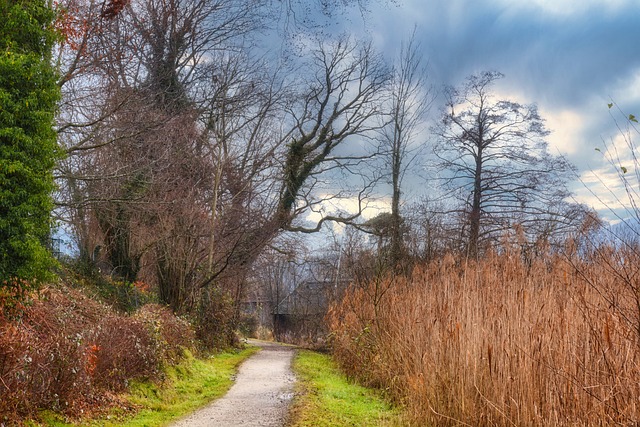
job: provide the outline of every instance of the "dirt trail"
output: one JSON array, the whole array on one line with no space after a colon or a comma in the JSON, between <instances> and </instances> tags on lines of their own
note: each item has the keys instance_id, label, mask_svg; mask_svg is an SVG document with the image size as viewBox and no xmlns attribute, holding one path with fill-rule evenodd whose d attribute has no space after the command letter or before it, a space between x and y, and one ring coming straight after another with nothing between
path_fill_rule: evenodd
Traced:
<instances>
[{"instance_id":1,"label":"dirt trail","mask_svg":"<svg viewBox=\"0 0 640 427\"><path fill-rule=\"evenodd\" d=\"M240 368L233 386L225 396L174 424L170 427L209 427L262 426L279 427L283 425L287 415L289 404L293 396L293 386L295 378L291 368L291 362L294 352L294 348L272 343L250 340L250 343L258 346L262 349L243 363Z\"/></svg>"}]
</instances>

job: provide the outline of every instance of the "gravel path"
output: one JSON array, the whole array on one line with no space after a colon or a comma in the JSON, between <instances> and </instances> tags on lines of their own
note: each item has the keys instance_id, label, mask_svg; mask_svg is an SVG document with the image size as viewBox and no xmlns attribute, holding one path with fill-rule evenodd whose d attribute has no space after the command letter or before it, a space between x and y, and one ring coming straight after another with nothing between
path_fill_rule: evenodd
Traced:
<instances>
[{"instance_id":1,"label":"gravel path","mask_svg":"<svg viewBox=\"0 0 640 427\"><path fill-rule=\"evenodd\" d=\"M207 427L262 426L279 427L283 426L293 394L294 375L291 370L291 362L294 352L293 348L273 343L250 340L250 343L258 346L262 349L243 363L238 372L235 383L226 395L206 407L175 423L170 427Z\"/></svg>"}]
</instances>

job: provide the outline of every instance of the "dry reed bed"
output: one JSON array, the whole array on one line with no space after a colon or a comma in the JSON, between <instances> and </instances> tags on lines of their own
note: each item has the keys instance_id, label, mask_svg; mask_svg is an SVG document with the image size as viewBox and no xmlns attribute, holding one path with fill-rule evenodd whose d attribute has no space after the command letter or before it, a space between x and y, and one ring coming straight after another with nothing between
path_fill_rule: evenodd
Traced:
<instances>
[{"instance_id":1,"label":"dry reed bed","mask_svg":"<svg viewBox=\"0 0 640 427\"><path fill-rule=\"evenodd\" d=\"M329 319L334 338L335 355L347 371L365 382L388 390L391 396L407 407L417 425L525 426L632 425L640 419L640 349L638 345L637 287L637 273L625 276L631 281L626 282L612 269L620 259L577 261L571 263L559 258L540 260L526 266L515 254L489 254L482 262L465 264L448 257L415 271L412 280L390 280L351 290L341 303L332 308ZM627 256L623 261L627 266L640 265Z\"/></svg>"}]
</instances>

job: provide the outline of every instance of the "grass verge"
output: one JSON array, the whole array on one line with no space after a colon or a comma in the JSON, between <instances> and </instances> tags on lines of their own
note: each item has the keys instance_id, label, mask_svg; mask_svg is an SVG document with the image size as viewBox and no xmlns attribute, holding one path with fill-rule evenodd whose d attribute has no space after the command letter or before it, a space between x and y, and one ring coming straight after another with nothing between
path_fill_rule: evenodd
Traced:
<instances>
[{"instance_id":1,"label":"grass verge","mask_svg":"<svg viewBox=\"0 0 640 427\"><path fill-rule=\"evenodd\" d=\"M189 353L180 364L166 369L165 380L159 384L148 382L138 382L131 384L129 391L123 398L139 409L133 416L116 409L100 419L84 420L74 423L66 423L59 415L48 413L42 415L42 425L56 427L73 427L77 426L108 427L116 426L125 427L149 427L164 426L185 415L224 395L233 383L232 377L236 372L240 363L259 350L257 347L249 347L243 350L221 353L206 359L196 359Z\"/></svg>"},{"instance_id":2,"label":"grass verge","mask_svg":"<svg viewBox=\"0 0 640 427\"><path fill-rule=\"evenodd\" d=\"M298 378L297 395L292 408L289 427L354 426L375 426L396 427L406 425L401 410L393 407L382 398L379 392L358 385L350 381L343 375L329 356L315 352L300 350L294 361L293 368Z\"/></svg>"}]
</instances>

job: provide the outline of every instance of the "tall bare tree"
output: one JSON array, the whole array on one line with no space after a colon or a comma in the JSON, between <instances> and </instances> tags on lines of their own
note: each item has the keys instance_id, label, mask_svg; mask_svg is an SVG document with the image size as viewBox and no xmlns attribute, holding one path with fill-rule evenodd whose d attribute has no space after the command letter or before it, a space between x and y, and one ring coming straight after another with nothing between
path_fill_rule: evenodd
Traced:
<instances>
[{"instance_id":1,"label":"tall bare tree","mask_svg":"<svg viewBox=\"0 0 640 427\"><path fill-rule=\"evenodd\" d=\"M565 199L569 194L565 185L571 166L564 158L550 155L545 138L549 133L535 105L524 105L506 100L495 100L491 90L492 85L504 75L497 72L485 72L477 75L470 76L462 87L447 89L447 105L441 121L433 130L439 139L434 151L441 166L450 173L447 183L451 190L463 197L466 220L467 252L470 257L478 256L483 242L493 238L511 225L539 220L540 215L547 213L555 220L561 220L563 212L554 212L551 208Z\"/></svg>"},{"instance_id":2,"label":"tall bare tree","mask_svg":"<svg viewBox=\"0 0 640 427\"><path fill-rule=\"evenodd\" d=\"M403 221L400 211L403 180L406 172L412 165L420 149L424 147L420 141L415 141L422 133L421 125L425 122L427 114L434 100L433 91L429 85L427 68L421 53L420 45L415 41L415 28L408 42L402 44L396 64L390 88L389 120L382 129L381 137L382 149L389 173L392 188L390 236L389 249L389 261L393 268L397 268L404 257L403 230Z\"/></svg>"},{"instance_id":3,"label":"tall bare tree","mask_svg":"<svg viewBox=\"0 0 640 427\"><path fill-rule=\"evenodd\" d=\"M227 113L217 108L209 118L213 139L211 149L214 156L222 156L224 166L218 173L219 190L214 194L221 230L238 230L232 241L219 241L227 248L227 252L217 251L222 257L214 260L216 267L203 282L203 286L215 279L232 265L250 267L265 246L282 231L316 232L328 221L350 221L358 215L325 215L310 227L300 218L341 195L336 193L328 195L317 188L333 172L349 173L357 170L371 154L346 147L352 140L370 138L379 126L380 98L389 76L386 69L368 44L359 48L354 41L342 37L335 42L323 41L311 47L312 55L302 64L308 75L275 86L272 79L260 96L245 94L237 87L221 100L229 109ZM366 183L356 191L355 197L362 197L372 183ZM233 105L237 106L248 101L252 104L235 111ZM248 80L255 89L263 83Z\"/></svg>"},{"instance_id":4,"label":"tall bare tree","mask_svg":"<svg viewBox=\"0 0 640 427\"><path fill-rule=\"evenodd\" d=\"M314 188L323 175L335 170L345 171L356 170L371 154L346 147L351 140L372 138L381 125L378 119L383 113L381 103L390 75L380 57L375 54L370 43L361 44L344 37L332 42L320 41L319 46L311 51L309 64L304 64L305 69L313 71L302 82L302 90L297 93L287 109L292 124L291 135L284 155L281 181L275 218L278 228L291 231L313 232L319 230L325 221L350 221L355 215L343 217L332 215L323 216L315 226L309 227L294 224L294 219L307 210L321 205L327 201L327 197L314 193ZM359 197L365 192L361 188Z\"/></svg>"}]
</instances>

